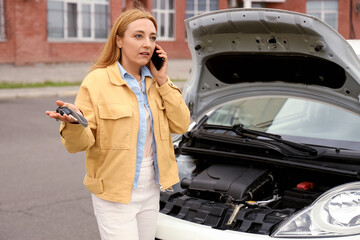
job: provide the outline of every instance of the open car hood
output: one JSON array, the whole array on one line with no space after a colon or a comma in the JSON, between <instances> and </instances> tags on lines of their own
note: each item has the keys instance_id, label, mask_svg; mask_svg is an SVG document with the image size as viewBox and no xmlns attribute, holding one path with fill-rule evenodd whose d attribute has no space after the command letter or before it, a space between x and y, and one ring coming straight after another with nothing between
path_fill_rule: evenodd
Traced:
<instances>
[{"instance_id":1,"label":"open car hood","mask_svg":"<svg viewBox=\"0 0 360 240\"><path fill-rule=\"evenodd\" d=\"M270 9L227 9L200 15L186 20L188 42L192 57L193 65L190 77L184 87L183 96L191 112L192 120L196 121L207 112L227 102L241 98L265 96L290 96L304 98L309 98L345 108L360 115L360 61L348 42L332 28L317 18L310 16L293 12Z\"/></svg>"}]
</instances>

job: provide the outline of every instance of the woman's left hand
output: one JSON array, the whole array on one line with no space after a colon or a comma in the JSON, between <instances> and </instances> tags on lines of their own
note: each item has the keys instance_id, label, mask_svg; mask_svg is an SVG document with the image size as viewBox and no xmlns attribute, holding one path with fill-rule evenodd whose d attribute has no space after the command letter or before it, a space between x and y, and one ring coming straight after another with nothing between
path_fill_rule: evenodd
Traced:
<instances>
[{"instance_id":1,"label":"woman's left hand","mask_svg":"<svg viewBox=\"0 0 360 240\"><path fill-rule=\"evenodd\" d=\"M153 76L156 80L159 86L161 86L167 82L168 78L167 72L168 68L168 60L167 55L163 48L162 48L157 43L155 47L157 48L156 52L158 53L159 57L163 58L164 60L162 67L161 66L160 70L157 70L152 62L151 60L150 62L150 70Z\"/></svg>"}]
</instances>

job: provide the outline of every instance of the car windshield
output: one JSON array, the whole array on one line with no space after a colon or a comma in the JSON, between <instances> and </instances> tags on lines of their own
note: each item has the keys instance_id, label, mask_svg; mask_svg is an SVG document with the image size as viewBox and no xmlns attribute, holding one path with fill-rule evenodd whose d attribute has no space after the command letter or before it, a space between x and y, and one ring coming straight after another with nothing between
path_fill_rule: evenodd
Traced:
<instances>
[{"instance_id":1,"label":"car windshield","mask_svg":"<svg viewBox=\"0 0 360 240\"><path fill-rule=\"evenodd\" d=\"M222 106L210 114L205 124L228 126L240 125L247 129L280 135L284 139L309 144L348 149L360 150L360 129L358 125L360 121L360 116L334 106L306 99L277 97L266 97L268 98L238 100Z\"/></svg>"}]
</instances>

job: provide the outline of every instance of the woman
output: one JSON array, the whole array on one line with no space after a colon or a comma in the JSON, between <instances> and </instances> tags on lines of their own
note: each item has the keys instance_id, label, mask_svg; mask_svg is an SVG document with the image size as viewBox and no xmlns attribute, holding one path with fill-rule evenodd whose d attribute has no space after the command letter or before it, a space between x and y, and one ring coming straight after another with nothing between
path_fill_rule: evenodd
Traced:
<instances>
[{"instance_id":1,"label":"woman","mask_svg":"<svg viewBox=\"0 0 360 240\"><path fill-rule=\"evenodd\" d=\"M155 239L156 218L159 207L159 189L168 189L179 181L177 167L172 144L171 133L183 133L187 130L190 120L189 111L182 98L180 90L168 79L167 73L168 61L166 53L156 42L157 23L153 16L144 10L138 9L130 9L121 14L115 22L101 56L81 85L74 105L60 101L56 102L58 106L66 106L83 115L89 122L88 127L83 127L67 115L62 116L54 111L46 111L50 117L62 121L60 129L61 139L63 144L69 152L73 153L86 150L86 175L84 179L84 185L91 191L94 209L102 239ZM158 71L150 60L155 47L159 56L164 59L163 65Z\"/></svg>"}]
</instances>

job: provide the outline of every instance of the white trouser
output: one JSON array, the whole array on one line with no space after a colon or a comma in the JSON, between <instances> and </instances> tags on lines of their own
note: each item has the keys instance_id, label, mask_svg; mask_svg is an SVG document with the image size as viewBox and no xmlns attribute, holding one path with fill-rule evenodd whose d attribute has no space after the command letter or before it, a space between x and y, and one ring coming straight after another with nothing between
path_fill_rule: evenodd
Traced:
<instances>
[{"instance_id":1,"label":"white trouser","mask_svg":"<svg viewBox=\"0 0 360 240\"><path fill-rule=\"evenodd\" d=\"M107 201L99 198L94 194L92 194L92 198L94 210L102 240L154 240L157 220L157 214L159 210L159 205L160 187L155 181L155 172L152 157L142 159L141 169L138 183L138 187L133 189L130 203L128 205L120 203Z\"/></svg>"}]
</instances>

